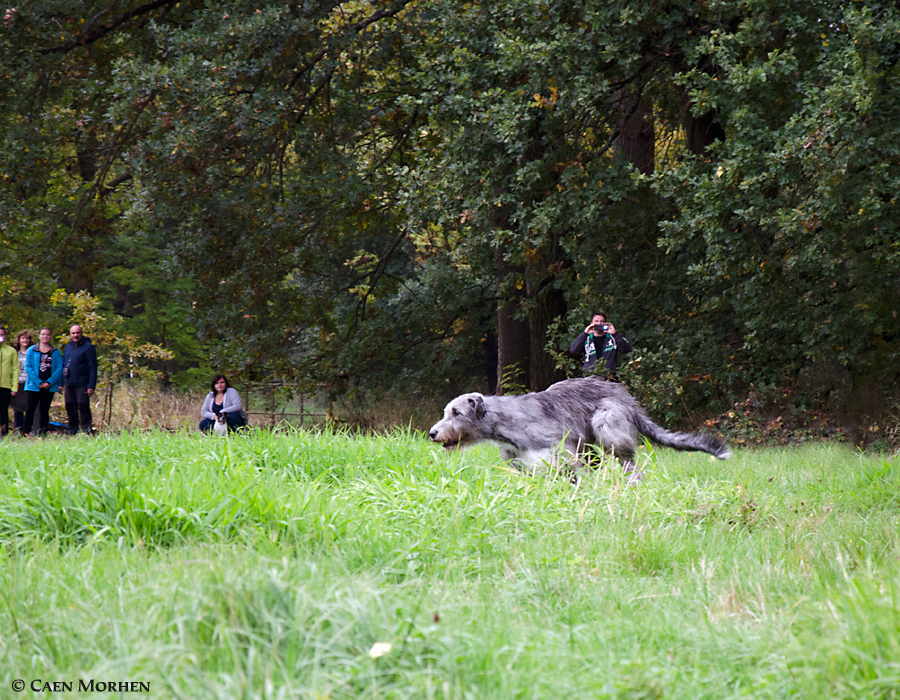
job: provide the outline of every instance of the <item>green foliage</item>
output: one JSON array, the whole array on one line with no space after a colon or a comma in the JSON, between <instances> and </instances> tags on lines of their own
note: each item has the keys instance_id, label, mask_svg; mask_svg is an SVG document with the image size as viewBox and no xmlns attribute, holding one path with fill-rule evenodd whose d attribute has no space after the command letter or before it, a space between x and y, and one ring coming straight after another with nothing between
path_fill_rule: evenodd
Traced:
<instances>
[{"instance_id":1,"label":"green foliage","mask_svg":"<svg viewBox=\"0 0 900 700\"><path fill-rule=\"evenodd\" d=\"M674 418L698 406L719 409L751 384L788 385L832 362L851 373L855 388L896 385L900 356L898 221L898 10L878 2L670 3L504 2L237 3L225 9L197 2L64 3L40 1L8 11L0 37L4 89L0 90L0 300L10 325L38 324L50 292L59 286L102 296L138 338L175 352L178 361L158 366L170 381L186 385L214 367L246 381L273 376L293 386L338 394L379 385L433 386L482 383L497 364L488 348L499 339L534 389L568 366L562 355L587 314L601 307L644 358L630 369L636 386ZM498 307L528 327L525 342L513 345L496 322Z\"/></svg>"},{"instance_id":2,"label":"green foliage","mask_svg":"<svg viewBox=\"0 0 900 700\"><path fill-rule=\"evenodd\" d=\"M202 339L211 345L212 363L236 375L254 376L267 371L308 389L325 385L332 392L344 391L364 373L380 378L401 371L400 380L442 381L480 335L482 321L467 310L480 304L480 288L447 275L440 259L416 261L408 234L396 215L404 193L399 177L409 171L419 116L396 102L404 80L402 62L410 58L403 42L404 33L418 31L400 3L378 10L362 5L345 6L340 14L321 2L284 11L280 6L235 5L225 13L200 9L182 26L154 26L154 40L160 49L149 63L138 57L120 63L117 79L123 92L138 83L149 104L140 119L148 134L127 156L142 186L130 212L142 230L163 231L174 263L195 280L196 320ZM463 341L452 346L454 324L465 312ZM123 120L132 106L120 104Z\"/></svg>"},{"instance_id":3,"label":"green foliage","mask_svg":"<svg viewBox=\"0 0 900 700\"><path fill-rule=\"evenodd\" d=\"M505 368L500 383L500 392L506 395L518 395L525 394L527 390L525 384L523 371L520 365L514 364Z\"/></svg>"},{"instance_id":4,"label":"green foliage","mask_svg":"<svg viewBox=\"0 0 900 700\"><path fill-rule=\"evenodd\" d=\"M157 346L147 343L140 343L134 335L117 333L118 319L108 319L97 311L100 301L84 291L71 294L59 288L51 297L51 303L55 306L71 306L72 310L68 320L68 326L77 324L82 326L84 334L98 347L98 357L99 375L112 385L127 377L134 377L140 379L154 378L157 374L146 366L141 364L139 360L162 359L170 359L171 353ZM67 332L58 339L63 343L68 337Z\"/></svg>"},{"instance_id":5,"label":"green foliage","mask_svg":"<svg viewBox=\"0 0 900 700\"><path fill-rule=\"evenodd\" d=\"M198 340L196 329L190 319L196 286L189 276L175 276L170 260L159 255L165 244L159 237L124 232L108 245L113 249L106 251L111 264L97 274L94 294L105 301L104 311L116 315L121 321L121 331L166 349L172 356L166 360L150 360L150 366L158 371L160 382L182 389L188 389L207 385L210 377L216 373L210 366L208 348Z\"/></svg>"},{"instance_id":6,"label":"green foliage","mask_svg":"<svg viewBox=\"0 0 900 700\"><path fill-rule=\"evenodd\" d=\"M694 70L684 80L702 79L702 97L728 114L728 138L716 148L713 162L693 160L663 176L659 185L674 194L680 215L664 223L668 250L699 253L687 272L705 288L701 308L704 315L730 316L742 341L741 356L750 360L755 371L795 372L804 365L834 360L859 372L864 367L879 374L878 381L893 381L899 329L896 313L898 289L889 282L898 240L895 194L898 183L896 123L886 116L896 108L896 47L878 38L898 29L896 10L826 5L834 15L786 4L776 24L746 22L734 35L709 36L703 46L724 70L711 81Z\"/></svg>"}]
</instances>

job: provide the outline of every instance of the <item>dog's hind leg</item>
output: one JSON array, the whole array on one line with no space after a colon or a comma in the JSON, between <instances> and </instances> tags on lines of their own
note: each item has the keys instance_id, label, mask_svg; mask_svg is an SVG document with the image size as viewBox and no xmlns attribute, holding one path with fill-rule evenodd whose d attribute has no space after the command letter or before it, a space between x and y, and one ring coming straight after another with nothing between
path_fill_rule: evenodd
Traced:
<instances>
[{"instance_id":1,"label":"dog's hind leg","mask_svg":"<svg viewBox=\"0 0 900 700\"><path fill-rule=\"evenodd\" d=\"M551 466L553 473L562 478L577 486L589 475L590 471L582 460L578 452L570 450L558 450L554 452Z\"/></svg>"},{"instance_id":2,"label":"dog's hind leg","mask_svg":"<svg viewBox=\"0 0 900 700\"><path fill-rule=\"evenodd\" d=\"M597 445L601 446L604 452L613 456L621 463L629 483L633 483L642 479L642 475L635 462L637 429L629 417L620 410L612 410L601 407L594 412L591 419L591 425Z\"/></svg>"}]
</instances>

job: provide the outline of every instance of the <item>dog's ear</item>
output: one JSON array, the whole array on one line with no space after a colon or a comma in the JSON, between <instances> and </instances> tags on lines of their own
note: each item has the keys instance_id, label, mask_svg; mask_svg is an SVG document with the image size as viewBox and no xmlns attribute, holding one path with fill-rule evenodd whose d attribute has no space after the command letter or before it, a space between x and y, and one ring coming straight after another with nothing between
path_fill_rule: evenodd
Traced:
<instances>
[{"instance_id":1,"label":"dog's ear","mask_svg":"<svg viewBox=\"0 0 900 700\"><path fill-rule=\"evenodd\" d=\"M469 404L473 406L475 410L475 414L477 419L481 419L485 416L486 412L482 395L478 394L468 399Z\"/></svg>"}]
</instances>

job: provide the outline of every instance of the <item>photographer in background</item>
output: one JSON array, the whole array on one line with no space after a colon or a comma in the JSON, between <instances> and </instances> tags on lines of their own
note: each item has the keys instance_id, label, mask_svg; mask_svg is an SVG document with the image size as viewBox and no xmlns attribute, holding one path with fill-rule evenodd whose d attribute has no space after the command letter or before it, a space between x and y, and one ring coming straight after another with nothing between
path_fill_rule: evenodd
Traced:
<instances>
[{"instance_id":1,"label":"photographer in background","mask_svg":"<svg viewBox=\"0 0 900 700\"><path fill-rule=\"evenodd\" d=\"M574 357L579 358L584 357L583 368L585 375L592 374L605 374L608 380L617 381L616 375L620 356L626 354L631 351L630 343L621 333L617 332L613 324L607 323L604 315L600 313L595 313L590 323L571 345L570 354ZM594 367L598 359L598 355L602 357L605 371L595 372Z\"/></svg>"}]
</instances>

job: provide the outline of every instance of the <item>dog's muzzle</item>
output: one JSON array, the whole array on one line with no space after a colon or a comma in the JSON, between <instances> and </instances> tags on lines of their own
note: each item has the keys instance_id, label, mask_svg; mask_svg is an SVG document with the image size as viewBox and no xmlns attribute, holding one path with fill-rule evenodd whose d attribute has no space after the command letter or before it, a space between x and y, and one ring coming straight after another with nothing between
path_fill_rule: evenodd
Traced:
<instances>
[{"instance_id":1,"label":"dog's muzzle","mask_svg":"<svg viewBox=\"0 0 900 700\"><path fill-rule=\"evenodd\" d=\"M429 436L432 441L439 443L446 449L451 449L459 445L460 440L458 439L451 441L447 441L442 435L442 431L436 426L429 431Z\"/></svg>"}]
</instances>

